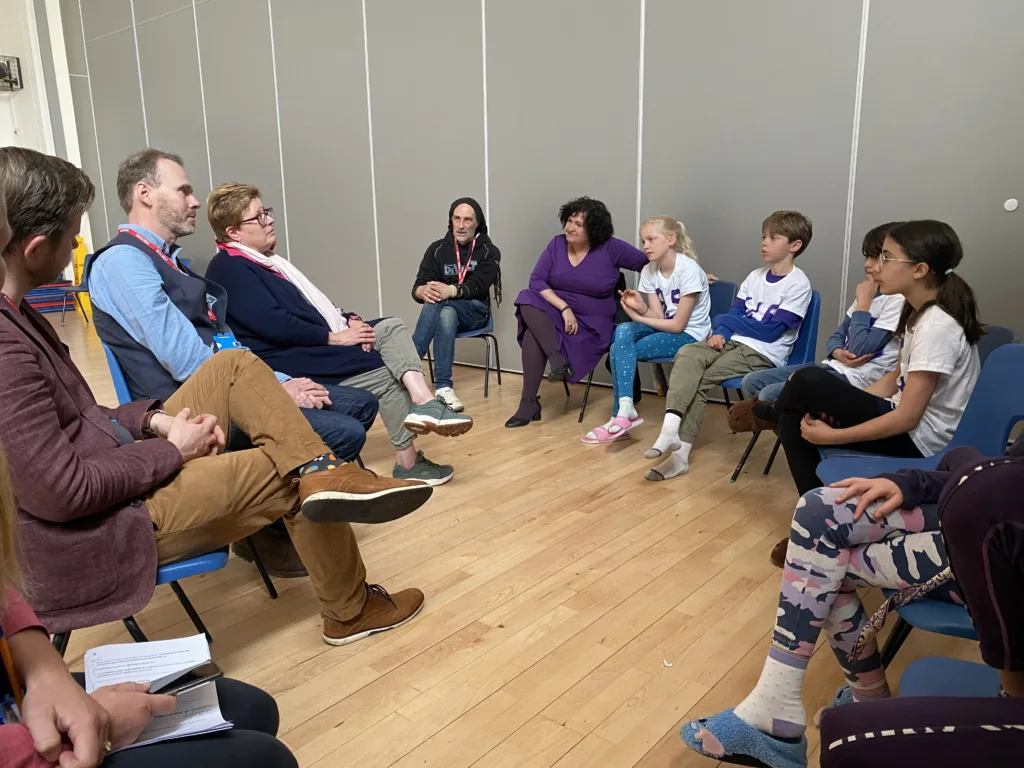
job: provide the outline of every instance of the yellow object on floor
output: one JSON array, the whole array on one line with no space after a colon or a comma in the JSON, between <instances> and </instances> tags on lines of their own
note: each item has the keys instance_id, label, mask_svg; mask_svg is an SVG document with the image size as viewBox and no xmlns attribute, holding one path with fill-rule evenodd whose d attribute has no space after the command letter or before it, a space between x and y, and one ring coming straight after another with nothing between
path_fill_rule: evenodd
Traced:
<instances>
[{"instance_id":1,"label":"yellow object on floor","mask_svg":"<svg viewBox=\"0 0 1024 768\"><path fill-rule=\"evenodd\" d=\"M88 250L83 239L79 236L76 240L76 244L73 255L73 262L74 284L77 285L81 283L85 260L88 254ZM79 295L83 310L91 315L91 304L88 291Z\"/></svg>"}]
</instances>

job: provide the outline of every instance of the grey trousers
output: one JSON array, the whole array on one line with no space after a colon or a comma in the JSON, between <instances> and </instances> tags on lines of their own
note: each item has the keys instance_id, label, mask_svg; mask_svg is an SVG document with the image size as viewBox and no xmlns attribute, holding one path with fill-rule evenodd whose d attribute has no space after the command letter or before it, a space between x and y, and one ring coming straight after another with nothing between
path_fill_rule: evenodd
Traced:
<instances>
[{"instance_id":1,"label":"grey trousers","mask_svg":"<svg viewBox=\"0 0 1024 768\"><path fill-rule=\"evenodd\" d=\"M383 367L341 380L341 385L369 391L378 398L380 416L388 432L393 447L398 451L414 443L414 435L404 428L404 421L413 405L407 391L401 382L401 377L411 371L422 373L422 366L411 337L403 321L397 318L386 318L373 326L376 336L374 348L381 356L384 363Z\"/></svg>"}]
</instances>

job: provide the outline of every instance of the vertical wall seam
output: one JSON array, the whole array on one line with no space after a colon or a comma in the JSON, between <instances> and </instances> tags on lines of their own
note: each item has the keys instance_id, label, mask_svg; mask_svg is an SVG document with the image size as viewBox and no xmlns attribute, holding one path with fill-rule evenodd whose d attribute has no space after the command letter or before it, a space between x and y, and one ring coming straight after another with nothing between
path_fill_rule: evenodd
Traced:
<instances>
[{"instance_id":1,"label":"vertical wall seam","mask_svg":"<svg viewBox=\"0 0 1024 768\"><path fill-rule=\"evenodd\" d=\"M138 79L139 83L145 143L148 148L149 145L148 121L147 118L144 94L140 55L138 42L136 21L134 5L134 0L130 0L130 8L132 23L132 28L136 59Z\"/></svg>"},{"instance_id":2,"label":"vertical wall seam","mask_svg":"<svg viewBox=\"0 0 1024 768\"><path fill-rule=\"evenodd\" d=\"M484 214L490 231L492 224L491 214L489 206L490 189L489 184L489 147L488 114L487 73L487 47L486 24L486 0L481 0L482 65L483 124L484 166Z\"/></svg>"},{"instance_id":3,"label":"vertical wall seam","mask_svg":"<svg viewBox=\"0 0 1024 768\"><path fill-rule=\"evenodd\" d=\"M862 0L862 12L859 43L851 148L842 265L840 281L840 290L839 323L842 323L846 313L849 268L850 264L855 197L856 175L858 156L860 126L870 7L870 0Z\"/></svg>"},{"instance_id":4,"label":"vertical wall seam","mask_svg":"<svg viewBox=\"0 0 1024 768\"><path fill-rule=\"evenodd\" d=\"M361 1L362 13L364 52L364 65L365 73L370 163L370 173L375 257L376 261L378 300L380 316L384 314L381 277L377 203L373 139L371 95L370 83L368 41L366 0Z\"/></svg>"},{"instance_id":5,"label":"vertical wall seam","mask_svg":"<svg viewBox=\"0 0 1024 768\"><path fill-rule=\"evenodd\" d=\"M212 165L205 98L205 90L201 58L200 41L198 26L198 20L195 0L192 0L192 7L197 53L197 61L199 76L199 81L204 132L205 147L207 154L209 182L209 186L212 192L213 184Z\"/></svg>"},{"instance_id":6,"label":"vertical wall seam","mask_svg":"<svg viewBox=\"0 0 1024 768\"><path fill-rule=\"evenodd\" d=\"M643 134L644 126L644 98L645 76L645 38L646 16L646 0L640 0L640 31L638 96L637 149L636 206L635 212L636 224L634 231L634 242L639 247L639 233L641 217L642 175Z\"/></svg>"},{"instance_id":7,"label":"vertical wall seam","mask_svg":"<svg viewBox=\"0 0 1024 768\"><path fill-rule=\"evenodd\" d=\"M99 175L98 181L100 189L100 193L106 233L106 238L110 237L111 232L105 192L99 143L98 128L96 120L88 52L84 29L84 16L82 10L82 0L78 0L78 6L82 31L82 39L88 85L90 108Z\"/></svg>"},{"instance_id":8,"label":"vertical wall seam","mask_svg":"<svg viewBox=\"0 0 1024 768\"><path fill-rule=\"evenodd\" d=\"M288 224L288 213L284 162L279 101L279 93L276 64L276 55L271 0L267 0L271 50L271 57L274 89L276 125L278 142L281 183L281 196L282 218L285 229L285 247L287 259L291 262L290 237L290 228Z\"/></svg>"}]
</instances>

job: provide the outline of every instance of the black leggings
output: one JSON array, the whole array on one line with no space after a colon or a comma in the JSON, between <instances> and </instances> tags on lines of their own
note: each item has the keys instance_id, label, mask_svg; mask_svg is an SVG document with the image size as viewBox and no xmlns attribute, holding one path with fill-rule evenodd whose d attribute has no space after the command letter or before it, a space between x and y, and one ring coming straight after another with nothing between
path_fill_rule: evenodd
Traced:
<instances>
[{"instance_id":1,"label":"black leggings","mask_svg":"<svg viewBox=\"0 0 1024 768\"><path fill-rule=\"evenodd\" d=\"M779 437L785 449L789 467L799 493L803 495L821 486L815 471L821 460L818 447L803 438L800 426L803 416L824 414L835 420L840 428L847 428L867 422L890 411L892 407L889 401L858 389L846 380L816 366L802 369L794 373L776 402L776 409L779 414ZM922 455L907 433L886 438L841 446L835 446L894 457L918 458Z\"/></svg>"},{"instance_id":2,"label":"black leggings","mask_svg":"<svg viewBox=\"0 0 1024 768\"><path fill-rule=\"evenodd\" d=\"M275 738L279 723L278 708L273 698L262 690L236 680L220 679L216 683L220 707L224 718L235 725L231 730L195 737L168 741L115 753L103 761L104 768L218 768L240 764L246 768L298 768L298 764L288 747Z\"/></svg>"}]
</instances>

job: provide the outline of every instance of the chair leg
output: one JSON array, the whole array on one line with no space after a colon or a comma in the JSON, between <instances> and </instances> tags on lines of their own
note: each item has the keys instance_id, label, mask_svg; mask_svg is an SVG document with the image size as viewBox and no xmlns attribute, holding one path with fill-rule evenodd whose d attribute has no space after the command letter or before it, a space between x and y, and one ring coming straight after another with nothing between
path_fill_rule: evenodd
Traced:
<instances>
[{"instance_id":1,"label":"chair leg","mask_svg":"<svg viewBox=\"0 0 1024 768\"><path fill-rule=\"evenodd\" d=\"M76 293L74 296L75 300L79 307L82 313L84 319L87 325L89 324L89 320L84 307L84 304L81 299L80 294Z\"/></svg>"},{"instance_id":2,"label":"chair leg","mask_svg":"<svg viewBox=\"0 0 1024 768\"><path fill-rule=\"evenodd\" d=\"M431 347L428 344L427 353L427 358L430 377L432 385L434 382L434 373L433 368Z\"/></svg>"},{"instance_id":3,"label":"chair leg","mask_svg":"<svg viewBox=\"0 0 1024 768\"><path fill-rule=\"evenodd\" d=\"M485 374L485 378L484 395L485 399L488 398L489 377L490 365L490 352L491 346L489 338L483 336L485 343L485 356L484 360Z\"/></svg>"},{"instance_id":4,"label":"chair leg","mask_svg":"<svg viewBox=\"0 0 1024 768\"><path fill-rule=\"evenodd\" d=\"M731 407L730 397L727 389L723 387L722 389L726 406L727 408Z\"/></svg>"},{"instance_id":5,"label":"chair leg","mask_svg":"<svg viewBox=\"0 0 1024 768\"><path fill-rule=\"evenodd\" d=\"M206 636L208 642L213 643L213 638L189 599L177 581L171 581L170 585L182 606L197 630Z\"/></svg>"},{"instance_id":6,"label":"chair leg","mask_svg":"<svg viewBox=\"0 0 1024 768\"><path fill-rule=\"evenodd\" d=\"M274 585L268 573L254 542L251 536L245 539L253 556L253 561L263 581L267 591L271 599L277 599L278 594Z\"/></svg>"},{"instance_id":7,"label":"chair leg","mask_svg":"<svg viewBox=\"0 0 1024 768\"><path fill-rule=\"evenodd\" d=\"M563 385L565 390L566 398L571 397L571 396L567 381L566 382L563 378Z\"/></svg>"},{"instance_id":8,"label":"chair leg","mask_svg":"<svg viewBox=\"0 0 1024 768\"><path fill-rule=\"evenodd\" d=\"M487 334L493 344L494 350L495 362L498 386L501 386L501 368L499 347L497 338L493 335Z\"/></svg>"},{"instance_id":9,"label":"chair leg","mask_svg":"<svg viewBox=\"0 0 1024 768\"><path fill-rule=\"evenodd\" d=\"M355 456L355 461L359 467L361 469L365 470L366 468L364 463L360 455L357 454L356 458Z\"/></svg>"},{"instance_id":10,"label":"chair leg","mask_svg":"<svg viewBox=\"0 0 1024 768\"><path fill-rule=\"evenodd\" d=\"M777 437L775 444L763 471L764 476L769 474L774 461L781 446L781 440Z\"/></svg>"},{"instance_id":11,"label":"chair leg","mask_svg":"<svg viewBox=\"0 0 1024 768\"><path fill-rule=\"evenodd\" d=\"M64 327L65 322L65 318L66 306L68 298L68 294L65 293L62 304L61 327Z\"/></svg>"},{"instance_id":12,"label":"chair leg","mask_svg":"<svg viewBox=\"0 0 1024 768\"><path fill-rule=\"evenodd\" d=\"M664 397L668 391L668 384L662 364L657 363L653 365L656 382L659 390L659 396Z\"/></svg>"},{"instance_id":13,"label":"chair leg","mask_svg":"<svg viewBox=\"0 0 1024 768\"><path fill-rule=\"evenodd\" d=\"M897 620L890 634L880 652L880 659L883 669L888 667L913 629L912 625L897 615Z\"/></svg>"},{"instance_id":14,"label":"chair leg","mask_svg":"<svg viewBox=\"0 0 1024 768\"><path fill-rule=\"evenodd\" d=\"M584 415L588 400L592 382L593 372L588 375L582 403L578 419L578 423L583 423Z\"/></svg>"},{"instance_id":15,"label":"chair leg","mask_svg":"<svg viewBox=\"0 0 1024 768\"><path fill-rule=\"evenodd\" d=\"M133 616L123 619L123 622L130 634L134 642L148 642L148 638L138 624Z\"/></svg>"},{"instance_id":16,"label":"chair leg","mask_svg":"<svg viewBox=\"0 0 1024 768\"><path fill-rule=\"evenodd\" d=\"M754 432L731 477L730 482L736 482L743 468L759 437L760 432Z\"/></svg>"},{"instance_id":17,"label":"chair leg","mask_svg":"<svg viewBox=\"0 0 1024 768\"><path fill-rule=\"evenodd\" d=\"M52 636L51 641L52 645L63 659L70 640L71 631L60 633Z\"/></svg>"}]
</instances>

